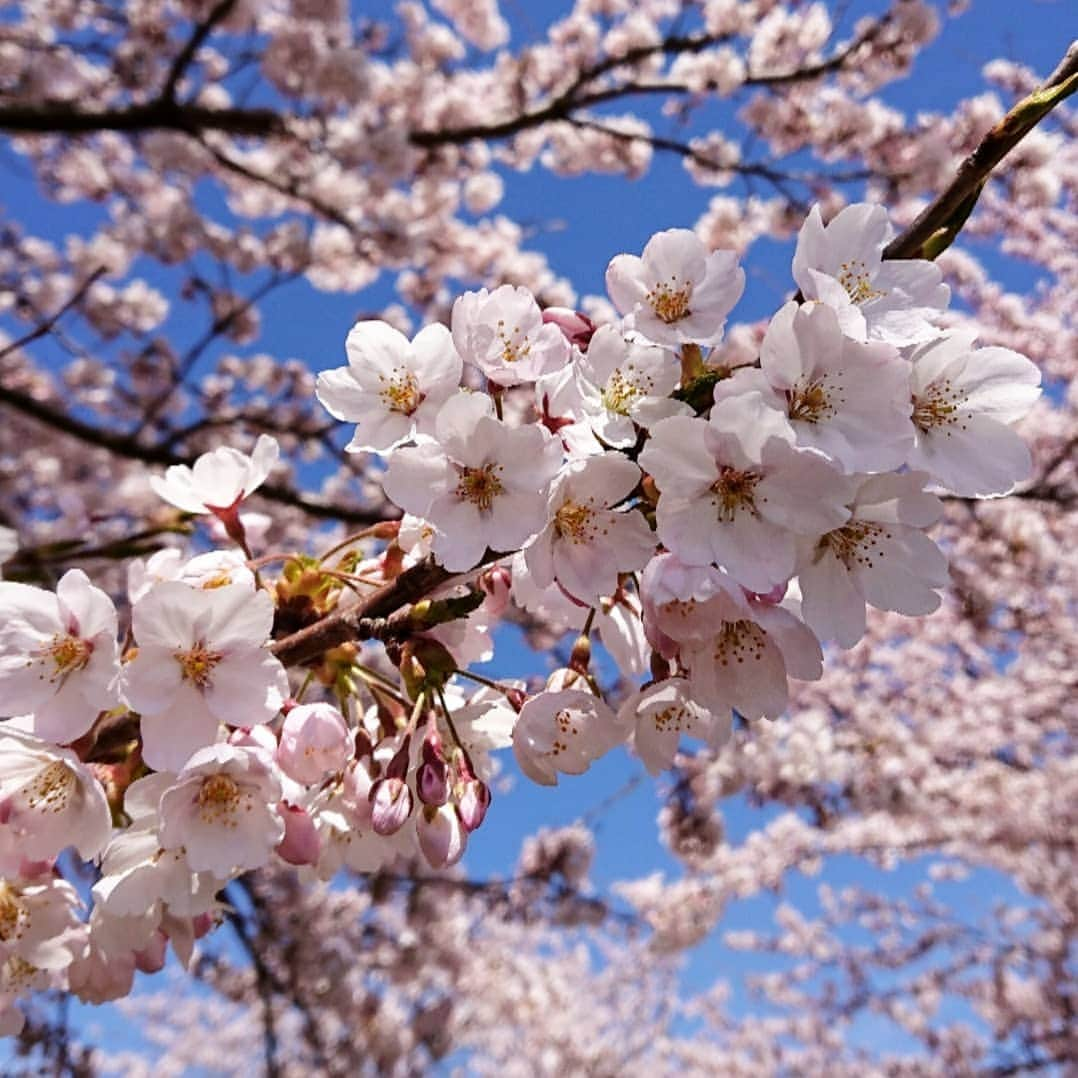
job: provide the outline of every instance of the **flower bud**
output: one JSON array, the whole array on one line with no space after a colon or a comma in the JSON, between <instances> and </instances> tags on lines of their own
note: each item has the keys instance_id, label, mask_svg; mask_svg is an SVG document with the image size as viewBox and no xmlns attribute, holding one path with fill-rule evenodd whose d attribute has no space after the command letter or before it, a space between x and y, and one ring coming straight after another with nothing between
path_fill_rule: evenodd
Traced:
<instances>
[{"instance_id":1,"label":"flower bud","mask_svg":"<svg viewBox=\"0 0 1078 1078\"><path fill-rule=\"evenodd\" d=\"M473 778L465 782L459 793L457 805L463 827L469 833L478 829L483 822L491 801L491 794L488 786L480 780Z\"/></svg>"},{"instance_id":2,"label":"flower bud","mask_svg":"<svg viewBox=\"0 0 1078 1078\"><path fill-rule=\"evenodd\" d=\"M542 310L542 319L544 323L557 325L570 344L575 345L585 352L596 329L595 324L587 315L569 308L553 306Z\"/></svg>"},{"instance_id":3,"label":"flower bud","mask_svg":"<svg viewBox=\"0 0 1078 1078\"><path fill-rule=\"evenodd\" d=\"M277 763L287 776L302 784L312 784L320 781L327 773L339 771L348 760L350 745L349 732L343 717L336 708L326 703L296 706L289 711L281 727L280 742L276 754Z\"/></svg>"},{"instance_id":4,"label":"flower bud","mask_svg":"<svg viewBox=\"0 0 1078 1078\"><path fill-rule=\"evenodd\" d=\"M446 868L458 862L464 853L467 841L467 834L454 807L450 805L428 806L423 808L417 819L417 832L420 848L429 865L434 869Z\"/></svg>"},{"instance_id":5,"label":"flower bud","mask_svg":"<svg viewBox=\"0 0 1078 1078\"><path fill-rule=\"evenodd\" d=\"M427 805L440 805L445 803L449 794L447 766L436 736L424 740L422 747L422 762L416 774L416 791L421 801Z\"/></svg>"},{"instance_id":6,"label":"flower bud","mask_svg":"<svg viewBox=\"0 0 1078 1078\"><path fill-rule=\"evenodd\" d=\"M278 808L285 825L285 835L275 852L286 862L293 865L312 865L317 863L321 848L320 838L314 822L308 812L303 808L282 802Z\"/></svg>"},{"instance_id":7,"label":"flower bud","mask_svg":"<svg viewBox=\"0 0 1078 1078\"><path fill-rule=\"evenodd\" d=\"M482 609L486 615L492 618L499 618L504 614L510 603L510 593L512 582L512 574L506 566L494 566L480 577L479 584L486 596Z\"/></svg>"},{"instance_id":8,"label":"flower bud","mask_svg":"<svg viewBox=\"0 0 1078 1078\"><path fill-rule=\"evenodd\" d=\"M397 832L405 823L412 812L413 804L412 794L405 782L398 778L383 778L373 784L369 797L372 811L371 816L371 824L374 831L382 836L389 836Z\"/></svg>"},{"instance_id":9,"label":"flower bud","mask_svg":"<svg viewBox=\"0 0 1078 1078\"><path fill-rule=\"evenodd\" d=\"M343 794L355 825L362 830L370 828L372 809L370 795L373 783L372 777L367 763L361 760L352 762L345 770L343 780Z\"/></svg>"},{"instance_id":10,"label":"flower bud","mask_svg":"<svg viewBox=\"0 0 1078 1078\"><path fill-rule=\"evenodd\" d=\"M159 972L165 966L168 937L161 931L157 929L143 948L138 951L134 952L135 968L143 973L152 974Z\"/></svg>"}]
</instances>

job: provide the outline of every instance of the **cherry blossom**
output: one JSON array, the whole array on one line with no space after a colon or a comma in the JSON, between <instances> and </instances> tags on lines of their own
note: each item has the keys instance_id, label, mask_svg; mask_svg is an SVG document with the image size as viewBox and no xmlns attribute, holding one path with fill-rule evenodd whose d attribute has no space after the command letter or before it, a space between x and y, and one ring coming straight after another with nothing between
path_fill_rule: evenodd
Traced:
<instances>
[{"instance_id":1,"label":"cherry blossom","mask_svg":"<svg viewBox=\"0 0 1078 1078\"><path fill-rule=\"evenodd\" d=\"M14 832L22 857L39 860L56 857L64 849L72 845L84 859L94 858L105 847L111 832L111 816L104 790L90 770L71 752L12 728L11 722L0 726L0 831Z\"/></svg>"},{"instance_id":2,"label":"cherry blossom","mask_svg":"<svg viewBox=\"0 0 1078 1078\"><path fill-rule=\"evenodd\" d=\"M666 349L637 340L626 339L616 326L603 326L596 331L585 354L574 365L581 417L602 442L611 447L626 448L634 446L638 436L638 426L648 427L662 418L689 411L687 407L669 397L679 381L679 368L674 356Z\"/></svg>"},{"instance_id":3,"label":"cherry blossom","mask_svg":"<svg viewBox=\"0 0 1078 1078\"><path fill-rule=\"evenodd\" d=\"M211 873L220 878L265 864L286 833L277 805L281 794L279 781L257 752L219 743L195 752L160 799L160 842L165 849L181 848L191 871Z\"/></svg>"},{"instance_id":4,"label":"cherry blossom","mask_svg":"<svg viewBox=\"0 0 1078 1078\"><path fill-rule=\"evenodd\" d=\"M798 569L805 621L821 639L833 639L843 647L852 647L866 631L865 604L914 616L932 613L941 603L939 591L950 580L945 556L923 530L939 518L943 508L938 499L922 490L927 477L923 471L864 477L850 503L850 521L815 540L802 540Z\"/></svg>"},{"instance_id":5,"label":"cherry blossom","mask_svg":"<svg viewBox=\"0 0 1078 1078\"><path fill-rule=\"evenodd\" d=\"M252 453L248 455L226 445L200 456L191 467L176 465L169 467L163 477L150 476L150 485L158 496L185 512L196 514L212 513L219 516L234 513L239 504L265 482L278 459L279 447L275 439L267 435L260 435Z\"/></svg>"},{"instance_id":6,"label":"cherry blossom","mask_svg":"<svg viewBox=\"0 0 1078 1078\"><path fill-rule=\"evenodd\" d=\"M741 369L715 387L716 402L748 392L761 392L772 408L785 413L796 445L818 450L839 464L846 471L884 471L903 465L914 440L908 397L910 367L894 347L880 342L859 343L843 335L836 314L824 304L786 304L771 321L761 346L761 370Z\"/></svg>"},{"instance_id":7,"label":"cherry blossom","mask_svg":"<svg viewBox=\"0 0 1078 1078\"><path fill-rule=\"evenodd\" d=\"M625 740L628 732L608 705L591 693L577 689L564 689L560 691L544 691L526 701L521 710L513 734L513 750L521 770L533 781L542 785L557 785L557 772L573 775L583 774L594 761Z\"/></svg>"},{"instance_id":8,"label":"cherry blossom","mask_svg":"<svg viewBox=\"0 0 1078 1078\"><path fill-rule=\"evenodd\" d=\"M92 584L83 570L73 569L64 574L53 593L21 583L0 582L0 689L6 714L33 711L33 728L44 738L62 743L73 741L91 728L99 713L119 703L118 676L117 614L109 596Z\"/></svg>"},{"instance_id":9,"label":"cherry blossom","mask_svg":"<svg viewBox=\"0 0 1078 1078\"><path fill-rule=\"evenodd\" d=\"M657 774L672 765L682 735L701 738L713 748L719 748L731 733L731 717L729 711L713 714L694 701L688 682L683 678L672 678L645 687L632 695L619 708L618 714L620 722L633 726L633 746L650 773Z\"/></svg>"},{"instance_id":10,"label":"cherry blossom","mask_svg":"<svg viewBox=\"0 0 1078 1078\"><path fill-rule=\"evenodd\" d=\"M491 2L447 0L364 13L338 2L119 6L12 4L1 44L0 127L10 135L13 220L0 232L0 568L24 590L1 593L0 673L40 696L5 699L0 737L0 1029L29 1069L144 1073L143 1040L161 1073L425 1073L446 1066L483 1073L1021 1073L1069 1065L1073 918L1073 593L1075 187L1071 55L1048 84L1017 60L984 65L974 97L906 108L888 84L948 64L931 39L964 6L905 0L843 22L823 4L583 0L523 31ZM532 790L528 803L581 821L523 835L516 869L480 872L505 845L485 819L513 822L515 767L546 785L630 739L652 783L628 760L625 791L600 789L618 761L579 780L580 804ZM636 179L640 194L569 250L553 232L580 214L573 199L522 199L521 173ZM317 325L359 313L346 367L316 377ZM800 231L793 282L773 278L755 253ZM576 293L666 215L679 226L609 265L610 301ZM632 833L632 880L614 880L596 839ZM702 943L720 974L698 990L678 973ZM66 591L101 614L95 635L65 622ZM660 860L635 811L655 801ZM56 633L69 637L77 668L59 670ZM68 1003L118 1001L103 1022ZM999 898L988 908L962 900L978 887ZM555 669L531 700L524 676ZM167 987L132 991L137 970ZM195 940L222 928L195 966ZM684 163L681 188L658 162Z\"/></svg>"},{"instance_id":11,"label":"cherry blossom","mask_svg":"<svg viewBox=\"0 0 1078 1078\"><path fill-rule=\"evenodd\" d=\"M320 373L316 391L320 402L335 418L357 423L356 433L346 448L350 451L384 451L421 433L430 434L437 411L459 387L462 365L448 330L437 324L424 327L410 343L398 330L381 321L359 321L347 336L348 366Z\"/></svg>"},{"instance_id":12,"label":"cherry blossom","mask_svg":"<svg viewBox=\"0 0 1078 1078\"><path fill-rule=\"evenodd\" d=\"M762 592L786 581L794 571L795 533L823 533L845 522L849 512L843 505L847 483L819 454L795 449L790 443L785 416L769 407L762 394L753 392L715 404L708 422L690 417L674 417L659 421L639 461L658 483L657 531L664 544L687 564L702 565L718 562L746 587Z\"/></svg>"},{"instance_id":13,"label":"cherry blossom","mask_svg":"<svg viewBox=\"0 0 1078 1078\"><path fill-rule=\"evenodd\" d=\"M276 752L276 759L283 772L298 783L308 784L319 782L329 772L340 770L348 760L350 753L348 728L339 711L328 704L297 705L288 711L280 731L280 742Z\"/></svg>"},{"instance_id":14,"label":"cherry blossom","mask_svg":"<svg viewBox=\"0 0 1078 1078\"><path fill-rule=\"evenodd\" d=\"M288 692L287 674L281 664L263 647L272 628L273 604L266 592L253 593L241 584L208 591L175 582L159 583L133 607L133 630L140 649L125 671L124 689L131 706L140 711L144 758L152 767L178 771L192 753L215 742L219 725L248 726L269 721L276 714Z\"/></svg>"},{"instance_id":15,"label":"cherry blossom","mask_svg":"<svg viewBox=\"0 0 1078 1078\"><path fill-rule=\"evenodd\" d=\"M655 550L655 537L643 516L633 511L616 511L612 508L625 500L638 485L641 469L620 454L610 453L588 458L567 467L553 484L547 513L551 521L525 551L526 565L541 588L556 581L571 597L594 605L602 596L612 596L617 589L618 573L642 569Z\"/></svg>"},{"instance_id":16,"label":"cherry blossom","mask_svg":"<svg viewBox=\"0 0 1078 1078\"><path fill-rule=\"evenodd\" d=\"M935 263L919 259L883 260L882 253L893 233L885 208L860 202L843 209L825 226L818 205L814 205L799 234L793 262L793 276L806 299L821 301L834 309L844 332L859 341L876 340L899 346L928 341L939 333L932 320L949 305L950 291Z\"/></svg>"},{"instance_id":17,"label":"cherry blossom","mask_svg":"<svg viewBox=\"0 0 1078 1078\"><path fill-rule=\"evenodd\" d=\"M78 915L79 899L76 891L66 880L48 878L40 882L0 880L0 959L8 963L13 959L45 971L63 970L78 956L85 942L82 923Z\"/></svg>"},{"instance_id":18,"label":"cherry blossom","mask_svg":"<svg viewBox=\"0 0 1078 1078\"><path fill-rule=\"evenodd\" d=\"M458 353L467 362L477 367L495 384L509 386L532 381L566 365L570 356L569 343L556 325L545 323L535 299L527 289L504 285L491 292L485 289L466 293L456 300L452 314L452 337Z\"/></svg>"},{"instance_id":19,"label":"cherry blossom","mask_svg":"<svg viewBox=\"0 0 1078 1078\"><path fill-rule=\"evenodd\" d=\"M561 462L561 445L536 424L514 429L494 418L488 397L462 394L448 401L437 417L434 443L399 449L391 455L383 483L388 496L402 508L425 519L436 529L431 551L444 567L454 572L474 567L488 547L500 551L513 551L546 525L546 491Z\"/></svg>"},{"instance_id":20,"label":"cherry blossom","mask_svg":"<svg viewBox=\"0 0 1078 1078\"><path fill-rule=\"evenodd\" d=\"M686 229L672 229L655 234L646 244L641 256L618 255L609 264L606 274L607 290L618 309L626 318L626 325L656 344L676 348L685 343L715 345L721 340L726 318L744 290L745 276L733 251L709 251L694 233Z\"/></svg>"},{"instance_id":21,"label":"cherry blossom","mask_svg":"<svg viewBox=\"0 0 1078 1078\"><path fill-rule=\"evenodd\" d=\"M918 348L912 353L913 369L911 384L916 442L909 455L910 466L927 471L938 484L959 495L980 497L1006 494L1030 476L1032 463L1026 443L1010 426L1026 414L1040 394L1040 371L1025 357L1003 347L973 348L973 335L951 333Z\"/></svg>"}]
</instances>

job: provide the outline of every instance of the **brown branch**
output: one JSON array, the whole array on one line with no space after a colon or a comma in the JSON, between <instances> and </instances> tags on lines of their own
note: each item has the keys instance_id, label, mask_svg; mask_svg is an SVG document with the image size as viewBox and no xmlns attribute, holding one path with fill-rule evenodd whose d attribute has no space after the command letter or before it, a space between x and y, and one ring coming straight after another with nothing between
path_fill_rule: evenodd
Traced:
<instances>
[{"instance_id":1,"label":"brown branch","mask_svg":"<svg viewBox=\"0 0 1078 1078\"><path fill-rule=\"evenodd\" d=\"M236 0L220 0L197 27L175 59L170 69L160 95L160 100L174 102L179 82L193 61L198 50L220 22L227 18L236 4Z\"/></svg>"},{"instance_id":2,"label":"brown branch","mask_svg":"<svg viewBox=\"0 0 1078 1078\"><path fill-rule=\"evenodd\" d=\"M1074 41L1057 68L1040 87L1013 107L1002 120L993 127L974 150L962 163L954 180L915 220L907 229L888 244L883 253L885 259L928 257L934 258L953 242L973 208L990 173L1003 159L1050 111L1078 89L1078 41Z\"/></svg>"},{"instance_id":3,"label":"brown branch","mask_svg":"<svg viewBox=\"0 0 1078 1078\"><path fill-rule=\"evenodd\" d=\"M667 56L697 53L731 39L729 34L703 34L668 37L656 44L636 47L616 56L610 56L581 71L568 87L544 105L510 119L490 124L481 124L439 131L415 131L409 137L415 146L428 147L465 142L477 139L502 139L553 120L568 119L573 110L639 93L679 93L690 92L688 87L677 84L628 84L580 94L580 90L600 77L619 67L631 65L659 54ZM890 15L885 15L871 25L847 46L819 63L782 73L747 75L741 86L776 86L811 80L840 70L865 45L878 36L891 21Z\"/></svg>"},{"instance_id":4,"label":"brown branch","mask_svg":"<svg viewBox=\"0 0 1078 1078\"><path fill-rule=\"evenodd\" d=\"M871 170L859 169L841 173L817 174L785 172L760 162L746 162L738 161L726 163L713 160L686 143L650 133L623 131L593 120L574 117L566 121L572 126L584 130L590 130L626 142L644 142L657 150L669 152L693 161L702 167L718 172L729 172L737 175L762 178L776 185L788 182L810 185L823 181L834 183L856 182L868 179L875 175Z\"/></svg>"},{"instance_id":5,"label":"brown branch","mask_svg":"<svg viewBox=\"0 0 1078 1078\"><path fill-rule=\"evenodd\" d=\"M115 433L96 427L44 402L0 384L0 405L5 405L53 429L90 445L102 448L120 457L154 465L169 466L179 464L190 465L193 461L162 446L142 444L129 435ZM375 523L386 518L384 513L352 506L339 505L308 495L302 495L288 486L267 482L258 488L257 495L276 503L297 508L313 517L363 525Z\"/></svg>"},{"instance_id":6,"label":"brown branch","mask_svg":"<svg viewBox=\"0 0 1078 1078\"><path fill-rule=\"evenodd\" d=\"M176 130L191 133L214 130L245 137L266 136L283 133L286 123L277 111L267 108L211 108L189 103L183 104L158 99L149 103L97 110L84 110L67 104L49 103L31 105L19 104L0 107L0 130L26 135L83 135L106 131L133 133L158 129Z\"/></svg>"},{"instance_id":7,"label":"brown branch","mask_svg":"<svg viewBox=\"0 0 1078 1078\"><path fill-rule=\"evenodd\" d=\"M5 345L0 351L0 361L28 344L45 336L52 331L62 317L82 300L96 281L107 271L103 266L95 269L64 304L52 314L36 325L34 329L23 336Z\"/></svg>"},{"instance_id":8,"label":"brown branch","mask_svg":"<svg viewBox=\"0 0 1078 1078\"><path fill-rule=\"evenodd\" d=\"M377 619L386 619L426 596L453 578L449 572L428 559L403 572L393 581L349 608L329 615L315 623L276 642L270 650L287 667L314 659L326 650L352 640L370 638L372 625Z\"/></svg>"}]
</instances>

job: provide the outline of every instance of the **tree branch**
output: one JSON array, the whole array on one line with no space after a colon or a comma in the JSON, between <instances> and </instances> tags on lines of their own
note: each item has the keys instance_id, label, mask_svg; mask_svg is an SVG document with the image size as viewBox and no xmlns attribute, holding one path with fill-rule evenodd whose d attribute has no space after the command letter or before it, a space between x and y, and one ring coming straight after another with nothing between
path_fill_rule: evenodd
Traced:
<instances>
[{"instance_id":1,"label":"tree branch","mask_svg":"<svg viewBox=\"0 0 1078 1078\"><path fill-rule=\"evenodd\" d=\"M110 432L87 423L61 410L13 389L0 385L0 405L5 405L57 431L94 446L105 449L120 457L153 465L168 466L179 464L191 465L192 461L162 446L142 444L130 436ZM322 499L301 494L289 487L273 483L267 483L258 488L257 495L276 503L297 508L313 517L363 525L375 523L387 518L385 513L349 506L334 504Z\"/></svg>"},{"instance_id":2,"label":"tree branch","mask_svg":"<svg viewBox=\"0 0 1078 1078\"><path fill-rule=\"evenodd\" d=\"M198 50L220 22L227 18L236 4L236 0L220 0L203 20L199 23L192 35L175 59L170 69L160 95L162 101L175 102L178 85L186 71L193 61Z\"/></svg>"},{"instance_id":3,"label":"tree branch","mask_svg":"<svg viewBox=\"0 0 1078 1078\"><path fill-rule=\"evenodd\" d=\"M21 134L76 135L110 131L133 133L157 129L168 129L191 133L213 130L249 137L282 134L286 124L279 113L270 108L213 108L158 99L148 103L101 110L83 110L66 104L12 105L0 107L0 130Z\"/></svg>"},{"instance_id":4,"label":"tree branch","mask_svg":"<svg viewBox=\"0 0 1078 1078\"><path fill-rule=\"evenodd\" d=\"M1050 111L1078 89L1078 41L1074 41L1057 68L1040 87L1013 107L1002 120L993 127L974 150L962 163L954 180L915 220L907 229L888 244L883 253L885 259L918 258L935 258L953 242L972 211L991 172L1003 159Z\"/></svg>"}]
</instances>

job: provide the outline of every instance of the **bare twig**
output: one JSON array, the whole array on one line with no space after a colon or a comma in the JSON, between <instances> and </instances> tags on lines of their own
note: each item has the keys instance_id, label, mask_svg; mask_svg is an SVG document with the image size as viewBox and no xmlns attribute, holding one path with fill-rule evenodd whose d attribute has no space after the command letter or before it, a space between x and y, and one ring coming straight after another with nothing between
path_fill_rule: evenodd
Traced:
<instances>
[{"instance_id":1,"label":"bare twig","mask_svg":"<svg viewBox=\"0 0 1078 1078\"><path fill-rule=\"evenodd\" d=\"M236 0L220 0L197 26L182 50L177 55L169 71L160 95L162 101L175 102L179 82L193 61L199 49L220 22L226 19L236 5Z\"/></svg>"},{"instance_id":2,"label":"bare twig","mask_svg":"<svg viewBox=\"0 0 1078 1078\"><path fill-rule=\"evenodd\" d=\"M98 267L85 280L65 303L52 314L36 325L33 330L4 346L0 351L0 361L28 344L45 336L52 331L62 317L82 300L96 281L106 272L106 267Z\"/></svg>"},{"instance_id":3,"label":"bare twig","mask_svg":"<svg viewBox=\"0 0 1078 1078\"><path fill-rule=\"evenodd\" d=\"M155 100L144 104L132 104L110 109L86 110L67 104L50 103L30 105L19 104L0 107L0 129L11 133L84 135L105 131L135 133L157 129L176 130L191 133L214 130L245 137L266 136L283 133L285 126L284 120L276 110L268 108L211 108L194 104Z\"/></svg>"},{"instance_id":4,"label":"bare twig","mask_svg":"<svg viewBox=\"0 0 1078 1078\"><path fill-rule=\"evenodd\" d=\"M1074 41L1056 69L1040 87L1013 107L1002 120L993 127L969 156L962 162L952 183L916 218L914 222L885 248L883 257L891 259L926 257L933 259L953 242L972 211L991 172L1003 159L1050 111L1078 89L1078 41Z\"/></svg>"},{"instance_id":5,"label":"bare twig","mask_svg":"<svg viewBox=\"0 0 1078 1078\"><path fill-rule=\"evenodd\" d=\"M159 445L145 445L128 435L116 434L92 425L48 404L0 384L0 405L5 405L60 432L124 458L156 465L192 464L191 460ZM257 495L273 502L297 508L313 517L363 525L376 523L391 514L352 506L335 504L309 495L303 495L289 487L273 483L267 483L258 488Z\"/></svg>"}]
</instances>

